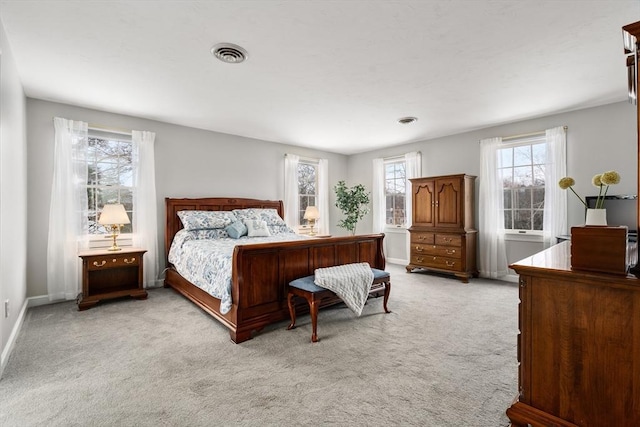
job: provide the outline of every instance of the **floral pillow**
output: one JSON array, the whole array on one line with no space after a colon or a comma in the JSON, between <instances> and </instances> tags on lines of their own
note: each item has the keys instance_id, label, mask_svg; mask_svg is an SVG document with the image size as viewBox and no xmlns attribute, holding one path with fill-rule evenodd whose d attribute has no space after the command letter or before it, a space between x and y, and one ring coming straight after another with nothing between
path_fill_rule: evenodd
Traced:
<instances>
[{"instance_id":1,"label":"floral pillow","mask_svg":"<svg viewBox=\"0 0 640 427\"><path fill-rule=\"evenodd\" d=\"M238 220L226 227L225 230L227 232L228 236L234 239L237 239L243 236L247 235L248 231L247 227L243 222Z\"/></svg>"},{"instance_id":2,"label":"floral pillow","mask_svg":"<svg viewBox=\"0 0 640 427\"><path fill-rule=\"evenodd\" d=\"M265 221L268 226L286 226L286 224L282 218L278 214L276 209L270 208L248 208L246 209L236 209L232 211L234 212L239 219L246 223L246 221L251 220L261 220Z\"/></svg>"},{"instance_id":3,"label":"floral pillow","mask_svg":"<svg viewBox=\"0 0 640 427\"><path fill-rule=\"evenodd\" d=\"M246 220L245 223L247 227L248 231L248 237L266 237L271 235L267 226L267 223L263 220Z\"/></svg>"},{"instance_id":4,"label":"floral pillow","mask_svg":"<svg viewBox=\"0 0 640 427\"><path fill-rule=\"evenodd\" d=\"M177 213L183 225L185 230L217 229L223 229L238 219L232 211L204 211L184 210L182 211L178 211Z\"/></svg>"}]
</instances>

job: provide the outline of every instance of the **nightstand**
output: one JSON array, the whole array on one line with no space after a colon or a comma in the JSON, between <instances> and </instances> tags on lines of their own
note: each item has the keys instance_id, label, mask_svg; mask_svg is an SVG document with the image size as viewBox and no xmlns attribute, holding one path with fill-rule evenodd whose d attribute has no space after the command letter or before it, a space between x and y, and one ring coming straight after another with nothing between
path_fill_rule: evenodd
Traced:
<instances>
[{"instance_id":1,"label":"nightstand","mask_svg":"<svg viewBox=\"0 0 640 427\"><path fill-rule=\"evenodd\" d=\"M82 293L78 300L78 310L84 310L92 307L102 300L129 296L138 299L147 299L147 293L143 286L143 256L146 250L138 248L123 248L119 251L97 250L88 250L78 253L83 263Z\"/></svg>"}]
</instances>

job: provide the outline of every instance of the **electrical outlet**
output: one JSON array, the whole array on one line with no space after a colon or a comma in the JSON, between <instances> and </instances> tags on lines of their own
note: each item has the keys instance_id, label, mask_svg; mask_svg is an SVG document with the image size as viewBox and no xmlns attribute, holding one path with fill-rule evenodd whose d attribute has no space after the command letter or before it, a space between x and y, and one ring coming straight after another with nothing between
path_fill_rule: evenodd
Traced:
<instances>
[{"instance_id":1,"label":"electrical outlet","mask_svg":"<svg viewBox=\"0 0 640 427\"><path fill-rule=\"evenodd\" d=\"M9 317L9 300L7 299L4 304L4 317L7 318Z\"/></svg>"}]
</instances>

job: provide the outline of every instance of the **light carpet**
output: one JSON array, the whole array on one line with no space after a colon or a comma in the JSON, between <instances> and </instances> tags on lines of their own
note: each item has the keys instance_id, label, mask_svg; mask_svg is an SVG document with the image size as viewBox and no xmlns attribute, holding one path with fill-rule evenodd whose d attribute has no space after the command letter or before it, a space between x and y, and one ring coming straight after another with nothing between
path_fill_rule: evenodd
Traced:
<instances>
[{"instance_id":1,"label":"light carpet","mask_svg":"<svg viewBox=\"0 0 640 427\"><path fill-rule=\"evenodd\" d=\"M463 284L457 280L423 273L407 274L402 266L388 265L392 283L388 314L383 314L382 298L370 299L359 318L342 304L320 310L318 322L319 342L312 345L310 317L301 314L295 330L287 331L288 320L272 325L244 344L233 344L226 329L190 302L170 289L151 289L147 301L125 299L102 303L81 313L73 302L30 308L0 384L0 426L297 426L312 425L389 426L508 426L505 411L517 393L516 347L518 290L516 284L479 279Z\"/></svg>"}]
</instances>

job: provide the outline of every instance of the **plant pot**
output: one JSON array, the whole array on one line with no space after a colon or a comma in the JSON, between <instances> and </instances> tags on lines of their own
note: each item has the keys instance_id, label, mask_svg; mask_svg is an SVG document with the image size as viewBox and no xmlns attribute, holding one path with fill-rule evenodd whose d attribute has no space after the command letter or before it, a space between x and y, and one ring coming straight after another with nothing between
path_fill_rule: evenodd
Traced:
<instances>
[{"instance_id":1,"label":"plant pot","mask_svg":"<svg viewBox=\"0 0 640 427\"><path fill-rule=\"evenodd\" d=\"M607 226L606 213L606 209L593 209L589 208L586 213L585 226Z\"/></svg>"}]
</instances>

